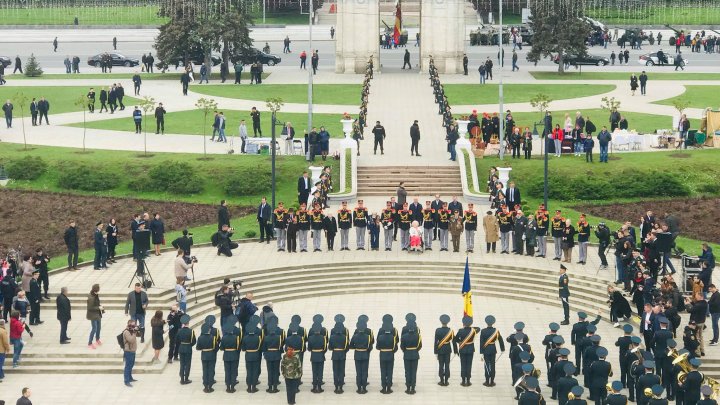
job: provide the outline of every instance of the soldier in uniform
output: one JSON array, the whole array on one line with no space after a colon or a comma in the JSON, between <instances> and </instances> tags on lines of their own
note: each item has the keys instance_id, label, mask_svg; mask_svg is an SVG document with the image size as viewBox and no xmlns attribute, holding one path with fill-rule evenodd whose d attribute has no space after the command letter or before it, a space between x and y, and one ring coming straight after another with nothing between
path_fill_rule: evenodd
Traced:
<instances>
[{"instance_id":1,"label":"soldier in uniform","mask_svg":"<svg viewBox=\"0 0 720 405\"><path fill-rule=\"evenodd\" d=\"M531 346L527 343L523 343L528 341L528 336L521 332L518 332L512 336L516 343L515 345L510 348L509 355L510 360L511 364L511 369L517 364L521 362L520 357L521 353L527 353L529 356L529 362L533 363L535 358Z\"/></svg>"},{"instance_id":2,"label":"soldier in uniform","mask_svg":"<svg viewBox=\"0 0 720 405\"><path fill-rule=\"evenodd\" d=\"M365 236L367 228L367 221L368 213L367 209L363 206L363 200L358 200L358 206L354 209L353 214L353 225L356 230L356 236L357 250L365 250Z\"/></svg>"},{"instance_id":3,"label":"soldier in uniform","mask_svg":"<svg viewBox=\"0 0 720 405\"><path fill-rule=\"evenodd\" d=\"M385 394L389 394L393 392L391 389L392 385L394 362L394 356L398 348L399 339L397 329L392 325L393 317L388 314L383 316L381 328L377 331L376 348L379 352L380 367L381 385L382 386L381 393Z\"/></svg>"},{"instance_id":4,"label":"soldier in uniform","mask_svg":"<svg viewBox=\"0 0 720 405\"><path fill-rule=\"evenodd\" d=\"M590 367L594 361L598 360L597 353L597 349L600 347L601 337L594 334L596 328L594 325L589 327L588 336L584 339L582 344L583 350L582 371L584 378L584 387L590 388L590 372L589 374ZM590 397L592 397L591 393Z\"/></svg>"},{"instance_id":5,"label":"soldier in uniform","mask_svg":"<svg viewBox=\"0 0 720 405\"><path fill-rule=\"evenodd\" d=\"M700 400L701 386L705 377L698 369L702 364L700 359L696 358L692 358L689 362L692 369L691 371L687 373L685 380L679 387L684 390L685 403L689 405L696 404Z\"/></svg>"},{"instance_id":6,"label":"soldier in uniform","mask_svg":"<svg viewBox=\"0 0 720 405\"><path fill-rule=\"evenodd\" d=\"M397 219L398 227L400 231L401 243L401 247L403 251L407 251L410 245L409 229L411 225L412 219L412 213L409 209L409 205L406 201L402 207L402 209L397 212Z\"/></svg>"},{"instance_id":7,"label":"soldier in uniform","mask_svg":"<svg viewBox=\"0 0 720 405\"><path fill-rule=\"evenodd\" d=\"M564 231L565 225L565 219L561 215L561 210L556 210L555 215L550 221L551 229L551 236L553 237L554 245L554 251L555 255L553 260L561 261L562 249L562 239Z\"/></svg>"},{"instance_id":8,"label":"soldier in uniform","mask_svg":"<svg viewBox=\"0 0 720 405\"><path fill-rule=\"evenodd\" d=\"M598 347L596 352L598 359L592 363L589 369L590 378L590 400L595 400L597 404L602 404L607 396L607 386L609 377L613 376L611 364L605 360L608 354L607 348L602 347Z\"/></svg>"},{"instance_id":9,"label":"soldier in uniform","mask_svg":"<svg viewBox=\"0 0 720 405\"><path fill-rule=\"evenodd\" d=\"M703 385L701 388L701 393L703 397L703 399L697 402L697 405L717 405L717 400L713 399L712 398L714 392L712 388L708 385Z\"/></svg>"},{"instance_id":10,"label":"soldier in uniform","mask_svg":"<svg viewBox=\"0 0 720 405\"><path fill-rule=\"evenodd\" d=\"M663 383L667 386L667 399L673 401L678 393L678 386L677 373L683 371L679 365L672 365L672 358L668 359L669 368L663 372L665 373L661 379ZM674 339L668 339L666 343L668 350L668 354L676 351L677 343ZM683 403L683 397L675 403L679 404Z\"/></svg>"},{"instance_id":11,"label":"soldier in uniform","mask_svg":"<svg viewBox=\"0 0 720 405\"><path fill-rule=\"evenodd\" d=\"M620 381L622 385L621 389L627 387L627 370L628 366L627 361L628 358L627 355L630 348L633 329L632 325L627 324L623 326L624 335L618 338L615 345L619 350L619 365L621 373L620 374Z\"/></svg>"},{"instance_id":12,"label":"soldier in uniform","mask_svg":"<svg viewBox=\"0 0 720 405\"><path fill-rule=\"evenodd\" d=\"M243 335L241 341L241 348L245 353L246 377L247 393L254 393L258 391L257 387L259 380L261 365L262 348L264 337L264 332L258 326L260 320L258 316L254 315L250 318L243 331Z\"/></svg>"},{"instance_id":13,"label":"soldier in uniform","mask_svg":"<svg viewBox=\"0 0 720 405\"><path fill-rule=\"evenodd\" d=\"M472 203L468 203L468 209L464 213L465 238L466 240L466 249L467 253L473 253L474 249L474 239L475 233L477 229L478 218L477 214L474 210L474 206Z\"/></svg>"},{"instance_id":14,"label":"soldier in uniform","mask_svg":"<svg viewBox=\"0 0 720 405\"><path fill-rule=\"evenodd\" d=\"M381 211L381 223L383 227L383 233L385 244L385 251L392 251L393 235L393 230L396 219L396 212L391 201L387 201L385 209Z\"/></svg>"},{"instance_id":15,"label":"soldier in uniform","mask_svg":"<svg viewBox=\"0 0 720 405\"><path fill-rule=\"evenodd\" d=\"M273 222L275 230L277 241L277 252L285 251L286 247L287 237L287 225L288 213L284 206L284 202L278 202L278 206L273 213Z\"/></svg>"},{"instance_id":16,"label":"soldier in uniform","mask_svg":"<svg viewBox=\"0 0 720 405\"><path fill-rule=\"evenodd\" d=\"M180 361L180 383L183 385L190 384L192 381L188 379L190 371L192 358L192 348L196 343L196 338L193 330L189 327L190 317L189 315L182 315L180 320L182 327L178 332L176 338L180 344L178 350Z\"/></svg>"},{"instance_id":17,"label":"soldier in uniform","mask_svg":"<svg viewBox=\"0 0 720 405\"><path fill-rule=\"evenodd\" d=\"M625 385L620 381L613 381L611 385L611 392L607 396L605 400L604 404L609 405L628 405L628 400L627 396L623 395L621 391Z\"/></svg>"},{"instance_id":18,"label":"soldier in uniform","mask_svg":"<svg viewBox=\"0 0 720 405\"><path fill-rule=\"evenodd\" d=\"M545 347L545 355L546 367L548 374L548 379L550 379L549 373L552 366L557 360L555 357L551 357L551 351L553 352L553 356L557 355L555 346L553 340L557 336L557 332L559 329L559 325L553 321L549 326L550 331L543 339L542 343ZM552 385L551 381L548 383Z\"/></svg>"},{"instance_id":19,"label":"soldier in uniform","mask_svg":"<svg viewBox=\"0 0 720 405\"><path fill-rule=\"evenodd\" d=\"M373 350L374 339L372 331L367 328L368 317L365 315L361 315L358 320L355 331L349 344L349 348L354 350L354 359L356 371L356 384L358 388L356 392L359 394L367 394L367 384L370 352Z\"/></svg>"},{"instance_id":20,"label":"soldier in uniform","mask_svg":"<svg viewBox=\"0 0 720 405\"><path fill-rule=\"evenodd\" d=\"M566 273L567 268L561 264L559 274L560 274L558 288L559 286L559 297L562 303L564 315L564 319L561 323L561 325L569 325L569 298L570 294L569 289L569 278Z\"/></svg>"},{"instance_id":21,"label":"soldier in uniform","mask_svg":"<svg viewBox=\"0 0 720 405\"><path fill-rule=\"evenodd\" d=\"M431 207L431 202L426 200L425 207L422 211L422 222L424 231L423 234L423 242L425 250L432 250L433 230L435 226L436 220L436 210Z\"/></svg>"},{"instance_id":22,"label":"soldier in uniform","mask_svg":"<svg viewBox=\"0 0 720 405\"><path fill-rule=\"evenodd\" d=\"M321 207L321 203L314 203L314 209L311 211L310 220L313 238L313 244L314 252L321 252L321 237L323 232L324 226L324 220L325 216Z\"/></svg>"},{"instance_id":23,"label":"soldier in uniform","mask_svg":"<svg viewBox=\"0 0 720 405\"><path fill-rule=\"evenodd\" d=\"M537 211L536 210L535 216L537 223L537 235L538 255L535 256L544 258L546 256L547 248L547 235L549 219L544 204L541 204Z\"/></svg>"},{"instance_id":24,"label":"soldier in uniform","mask_svg":"<svg viewBox=\"0 0 720 405\"><path fill-rule=\"evenodd\" d=\"M447 326L450 320L449 316L445 314L442 314L439 319L442 325L442 327L436 329L435 333L434 348L434 353L437 358L439 366L439 376L440 380L438 385L443 386L447 386L449 385L448 381L450 376L450 362L451 354L457 354L458 350L457 343L454 338L455 338L454 332ZM426 234L431 233L426 230Z\"/></svg>"},{"instance_id":25,"label":"soldier in uniform","mask_svg":"<svg viewBox=\"0 0 720 405\"><path fill-rule=\"evenodd\" d=\"M328 349L328 330L321 325L324 319L322 315L316 314L313 318L313 324L309 331L307 338L307 348L310 353L310 359L312 367L312 383L313 387L311 392L316 393L321 393L325 391L322 389L323 379L323 372L325 361L325 354Z\"/></svg>"},{"instance_id":26,"label":"soldier in uniform","mask_svg":"<svg viewBox=\"0 0 720 405\"><path fill-rule=\"evenodd\" d=\"M552 348L548 353L548 357L550 361L550 365L548 371L548 384L552 389L552 398L557 398L556 384L559 378L564 375L563 369L565 364L568 363L567 356L563 357L559 355L561 350L569 355L569 350L561 347L565 342L562 336L557 335L554 336L551 344ZM555 368L555 364L556 364L562 361L562 364Z\"/></svg>"},{"instance_id":27,"label":"soldier in uniform","mask_svg":"<svg viewBox=\"0 0 720 405\"><path fill-rule=\"evenodd\" d=\"M302 202L296 214L298 227L298 238L299 242L300 252L307 252L307 236L310 229L310 214L306 207L306 203Z\"/></svg>"},{"instance_id":28,"label":"soldier in uniform","mask_svg":"<svg viewBox=\"0 0 720 405\"><path fill-rule=\"evenodd\" d=\"M237 379L241 347L242 334L239 328L230 320L223 328L223 336L220 342L220 348L223 352L223 359L225 376L226 392L231 393L236 392L235 386L239 383Z\"/></svg>"},{"instance_id":29,"label":"soldier in uniform","mask_svg":"<svg viewBox=\"0 0 720 405\"><path fill-rule=\"evenodd\" d=\"M587 401L581 398L584 393L584 388L578 385L572 388L569 396L568 397L568 401L565 405L587 405Z\"/></svg>"},{"instance_id":30,"label":"soldier in uniform","mask_svg":"<svg viewBox=\"0 0 720 405\"><path fill-rule=\"evenodd\" d=\"M422 348L422 340L420 332L415 321L415 315L411 313L406 316L407 325L403 328L400 341L400 347L403 352L403 357L405 374L406 394L412 395L416 393L415 389L418 363L420 357L419 352Z\"/></svg>"},{"instance_id":31,"label":"soldier in uniform","mask_svg":"<svg viewBox=\"0 0 720 405\"><path fill-rule=\"evenodd\" d=\"M217 357L217 352L219 349L219 332L213 326L216 320L214 315L208 315L204 323L201 328L201 334L197 340L196 350L201 351L201 356L203 383L204 387L203 392L210 393L215 390L211 387L215 382L215 369Z\"/></svg>"},{"instance_id":32,"label":"soldier in uniform","mask_svg":"<svg viewBox=\"0 0 720 405\"><path fill-rule=\"evenodd\" d=\"M335 324L331 331L331 332L328 342L328 350L332 351L331 359L333 366L333 377L335 390L333 391L337 394L342 394L343 390L345 373L346 355L349 348L349 332L344 325L345 318L343 315L339 314L334 317Z\"/></svg>"},{"instance_id":33,"label":"soldier in uniform","mask_svg":"<svg viewBox=\"0 0 720 405\"><path fill-rule=\"evenodd\" d=\"M494 316L489 315L484 319L487 326L480 331L479 346L480 344L479 352L483 357L485 376L484 386L491 387L496 385L495 381L495 366L497 355L497 350L496 343L499 343L501 352L505 352L505 347L503 339L499 331L495 328L493 326L496 320Z\"/></svg>"},{"instance_id":34,"label":"soldier in uniform","mask_svg":"<svg viewBox=\"0 0 720 405\"><path fill-rule=\"evenodd\" d=\"M524 333L523 331L526 325L522 322L516 322L513 327L514 331L510 333L506 339L506 342L510 343L509 344L511 349L515 346L517 345L517 341L515 339L515 335L518 333ZM529 340L526 334L523 340L523 343L527 343ZM512 363L511 366L512 368Z\"/></svg>"},{"instance_id":35,"label":"soldier in uniform","mask_svg":"<svg viewBox=\"0 0 720 405\"><path fill-rule=\"evenodd\" d=\"M536 377L527 377L525 380L525 384L527 389L518 399L518 405L545 405L546 402L542 395L538 392L539 390L539 383Z\"/></svg>"},{"instance_id":36,"label":"soldier in uniform","mask_svg":"<svg viewBox=\"0 0 720 405\"><path fill-rule=\"evenodd\" d=\"M649 399L644 393L646 388L651 388L655 385L661 383L660 377L654 374L655 362L651 360L646 360L641 364L644 369L644 374L637 379L636 392L637 405L648 405Z\"/></svg>"},{"instance_id":37,"label":"soldier in uniform","mask_svg":"<svg viewBox=\"0 0 720 405\"><path fill-rule=\"evenodd\" d=\"M437 212L439 235L440 243L441 247L440 251L448 251L448 235L450 222L451 212L447 208L447 203L443 203L442 208Z\"/></svg>"},{"instance_id":38,"label":"soldier in uniform","mask_svg":"<svg viewBox=\"0 0 720 405\"><path fill-rule=\"evenodd\" d=\"M503 203L500 208L500 212L497 213L498 221L500 230L501 250L501 254L509 254L511 233L513 228L513 220L512 213L508 209L508 207Z\"/></svg>"},{"instance_id":39,"label":"soldier in uniform","mask_svg":"<svg viewBox=\"0 0 720 405\"><path fill-rule=\"evenodd\" d=\"M654 385L651 389L651 396L648 402L649 405L668 405L669 403L667 399L663 399L662 396L664 390L662 386L658 384L659 385Z\"/></svg>"},{"instance_id":40,"label":"soldier in uniform","mask_svg":"<svg viewBox=\"0 0 720 405\"><path fill-rule=\"evenodd\" d=\"M285 338L285 331L277 326L278 318L273 316L268 319L265 324L267 334L264 338L262 344L262 352L265 359L268 376L268 388L266 392L271 393L275 393L279 392L278 388L280 372L280 362L282 354L282 350Z\"/></svg>"},{"instance_id":41,"label":"soldier in uniform","mask_svg":"<svg viewBox=\"0 0 720 405\"><path fill-rule=\"evenodd\" d=\"M642 365L646 355L644 350L640 349L642 339L637 336L632 336L630 349L627 354L625 362L627 365L627 384L629 401L634 402L636 390L635 389L637 380L644 372Z\"/></svg>"},{"instance_id":42,"label":"soldier in uniform","mask_svg":"<svg viewBox=\"0 0 720 405\"><path fill-rule=\"evenodd\" d=\"M352 226L353 219L352 212L347 207L347 201L342 201L340 210L338 210L337 220L340 231L340 237L341 251L345 250L349 250L349 231Z\"/></svg>"},{"instance_id":43,"label":"soldier in uniform","mask_svg":"<svg viewBox=\"0 0 720 405\"><path fill-rule=\"evenodd\" d=\"M575 376L577 376L582 365L582 348L580 347L581 341L587 334L587 328L589 324L596 325L599 323L600 317L599 313L595 320L591 322L587 322L587 313L580 311L582 312L578 312L578 322L574 324L571 333L571 344L575 346L575 364L577 368Z\"/></svg>"},{"instance_id":44,"label":"soldier in uniform","mask_svg":"<svg viewBox=\"0 0 720 405\"><path fill-rule=\"evenodd\" d=\"M574 387L579 387L578 382L573 376L576 370L575 366L571 362L567 361L567 357L570 353L569 349L565 348L559 354L566 353L563 357L565 357L562 368L563 377L558 378L556 383L553 388L553 392L557 397L559 405L565 405L569 403L569 395ZM556 363L560 365L560 362Z\"/></svg>"},{"instance_id":45,"label":"soldier in uniform","mask_svg":"<svg viewBox=\"0 0 720 405\"><path fill-rule=\"evenodd\" d=\"M472 368L472 362L474 354L474 343L475 337L478 331L478 328L472 327L473 318L469 316L464 316L462 321L463 325L463 328L459 329L455 337L455 341L458 345L458 349L461 365L461 386L467 387L472 385L470 381Z\"/></svg>"},{"instance_id":46,"label":"soldier in uniform","mask_svg":"<svg viewBox=\"0 0 720 405\"><path fill-rule=\"evenodd\" d=\"M294 355L299 357L302 364L304 357L304 353L307 349L306 345L307 341L307 334L304 327L300 326L301 318L298 314L291 317L291 322L288 328L287 337L285 340L285 351L288 347L292 347L294 350Z\"/></svg>"}]
</instances>

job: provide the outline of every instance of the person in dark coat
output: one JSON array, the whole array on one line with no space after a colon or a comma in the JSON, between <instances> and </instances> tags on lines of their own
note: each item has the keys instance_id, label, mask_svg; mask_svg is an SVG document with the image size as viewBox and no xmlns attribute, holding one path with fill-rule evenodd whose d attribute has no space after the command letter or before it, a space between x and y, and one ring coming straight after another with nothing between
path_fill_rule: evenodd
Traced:
<instances>
[{"instance_id":1,"label":"person in dark coat","mask_svg":"<svg viewBox=\"0 0 720 405\"><path fill-rule=\"evenodd\" d=\"M415 389L416 383L417 367L420 356L419 352L422 348L422 340L420 335L420 331L415 322L416 316L410 312L406 317L407 324L403 329L400 341L400 347L403 352L403 357L405 373L406 394L412 395L416 393Z\"/></svg>"},{"instance_id":2,"label":"person in dark coat","mask_svg":"<svg viewBox=\"0 0 720 405\"><path fill-rule=\"evenodd\" d=\"M155 213L153 219L150 223L149 229L152 233L152 242L155 248L155 256L161 256L160 250L161 246L165 244L165 236L164 238L165 228L164 223L158 213Z\"/></svg>"},{"instance_id":3,"label":"person in dark coat","mask_svg":"<svg viewBox=\"0 0 720 405\"><path fill-rule=\"evenodd\" d=\"M615 326L619 328L619 321L622 319L628 320L632 313L630 305L626 298L622 295L622 291L618 290L611 285L608 285L608 293L609 297L608 302L610 305L610 321L615 322Z\"/></svg>"},{"instance_id":4,"label":"person in dark coat","mask_svg":"<svg viewBox=\"0 0 720 405\"><path fill-rule=\"evenodd\" d=\"M180 362L180 384L184 385L192 383L189 377L192 359L192 348L197 342L194 332L189 326L190 320L190 316L185 314L181 316L180 321L182 328L177 333L176 339L177 338L179 346L178 350Z\"/></svg>"},{"instance_id":5,"label":"person in dark coat","mask_svg":"<svg viewBox=\"0 0 720 405\"><path fill-rule=\"evenodd\" d=\"M49 300L48 291L49 285L48 263L50 260L49 256L44 253L42 248L37 248L35 254L32 259L32 263L35 268L39 271L40 277L38 281L43 287L43 298Z\"/></svg>"},{"instance_id":6,"label":"person in dark coat","mask_svg":"<svg viewBox=\"0 0 720 405\"><path fill-rule=\"evenodd\" d=\"M268 203L266 197L262 197L261 202L257 209L257 215L256 219L259 225L260 229L260 242L266 241L269 245L271 239L274 239L273 228L272 213L272 209Z\"/></svg>"},{"instance_id":7,"label":"person in dark coat","mask_svg":"<svg viewBox=\"0 0 720 405\"><path fill-rule=\"evenodd\" d=\"M334 385L336 394L343 394L343 390L345 374L345 368L347 353L349 349L349 331L344 325L345 318L341 313L334 317L335 324L331 331L331 334L328 340L328 350L332 352L331 359L332 361Z\"/></svg>"},{"instance_id":8,"label":"person in dark coat","mask_svg":"<svg viewBox=\"0 0 720 405\"><path fill-rule=\"evenodd\" d=\"M218 330L213 326L216 319L214 315L208 315L204 323L201 328L201 335L197 338L196 350L201 351L202 375L204 389L203 392L210 393L215 390L211 387L215 382L215 369L220 340Z\"/></svg>"},{"instance_id":9,"label":"person in dark coat","mask_svg":"<svg viewBox=\"0 0 720 405\"><path fill-rule=\"evenodd\" d=\"M103 110L108 111L107 103L108 99L108 94L107 90L103 89L100 90L99 99L101 106L99 112L100 113L104 112L103 111Z\"/></svg>"},{"instance_id":10,"label":"person in dark coat","mask_svg":"<svg viewBox=\"0 0 720 405\"><path fill-rule=\"evenodd\" d=\"M328 248L329 252L334 250L334 239L337 233L338 229L337 221L334 215L330 214L329 210L326 210L327 213L323 221L323 227L325 231L325 235L327 243Z\"/></svg>"},{"instance_id":11,"label":"person in dark coat","mask_svg":"<svg viewBox=\"0 0 720 405\"><path fill-rule=\"evenodd\" d=\"M418 149L420 137L420 132L417 119L410 128L411 146L411 156L415 155L419 157L421 156L419 153Z\"/></svg>"},{"instance_id":12,"label":"person in dark coat","mask_svg":"<svg viewBox=\"0 0 720 405\"><path fill-rule=\"evenodd\" d=\"M117 223L115 218L112 217L105 230L107 238L107 242L108 252L107 261L111 263L115 263L114 257L116 253L115 250L118 243L118 228Z\"/></svg>"},{"instance_id":13,"label":"person in dark coat","mask_svg":"<svg viewBox=\"0 0 720 405\"><path fill-rule=\"evenodd\" d=\"M94 258L94 269L99 270L105 266L102 260L102 252L104 244L105 243L102 231L103 222L98 222L95 229L93 238L94 242L95 257Z\"/></svg>"},{"instance_id":14,"label":"person in dark coat","mask_svg":"<svg viewBox=\"0 0 720 405\"><path fill-rule=\"evenodd\" d=\"M218 209L218 230L221 230L223 225L230 225L230 214L228 209L226 200L221 200L220 205Z\"/></svg>"},{"instance_id":15,"label":"person in dark coat","mask_svg":"<svg viewBox=\"0 0 720 405\"><path fill-rule=\"evenodd\" d=\"M241 348L241 333L239 328L235 326L234 321L228 321L223 327L223 336L220 342L220 348L223 352L223 360L225 376L226 393L232 393L236 392L235 387L238 383L237 379Z\"/></svg>"},{"instance_id":16,"label":"person in dark coat","mask_svg":"<svg viewBox=\"0 0 720 405\"><path fill-rule=\"evenodd\" d=\"M44 322L40 320L40 313L42 298L41 289L39 281L39 272L36 268L32 273L32 277L30 281L30 288L27 297L30 302L30 306L31 312L30 311L29 321L30 325L38 325Z\"/></svg>"},{"instance_id":17,"label":"person in dark coat","mask_svg":"<svg viewBox=\"0 0 720 405\"><path fill-rule=\"evenodd\" d=\"M61 293L56 297L57 319L60 323L60 344L70 344L70 339L67 335L67 330L68 324L71 319L71 303L67 295L68 290L67 287L61 287Z\"/></svg>"}]
</instances>

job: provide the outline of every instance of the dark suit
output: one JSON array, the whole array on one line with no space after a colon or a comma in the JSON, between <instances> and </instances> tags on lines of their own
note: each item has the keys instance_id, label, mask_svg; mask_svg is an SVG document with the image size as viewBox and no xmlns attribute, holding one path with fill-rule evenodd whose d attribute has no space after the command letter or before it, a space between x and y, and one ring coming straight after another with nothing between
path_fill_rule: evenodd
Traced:
<instances>
[{"instance_id":1,"label":"dark suit","mask_svg":"<svg viewBox=\"0 0 720 405\"><path fill-rule=\"evenodd\" d=\"M218 230L222 230L222 225L230 225L230 215L227 206L221 205L218 210Z\"/></svg>"},{"instance_id":2,"label":"dark suit","mask_svg":"<svg viewBox=\"0 0 720 405\"><path fill-rule=\"evenodd\" d=\"M311 186L311 180L309 177L305 179L302 175L298 180L297 188L298 196L298 203L301 204L305 202L306 204L310 194Z\"/></svg>"},{"instance_id":3,"label":"dark suit","mask_svg":"<svg viewBox=\"0 0 720 405\"><path fill-rule=\"evenodd\" d=\"M422 224L423 220L423 216L422 211L423 211L423 207L420 203L416 203L412 202L414 203L409 204L409 209L411 213L411 221L418 221L419 224Z\"/></svg>"},{"instance_id":4,"label":"dark suit","mask_svg":"<svg viewBox=\"0 0 720 405\"><path fill-rule=\"evenodd\" d=\"M431 203L431 209L432 209L437 213L443 206L443 201L441 200L433 200ZM437 239L438 231L438 227L439 221L437 220L437 216L435 216L434 219L433 236L433 240Z\"/></svg>"},{"instance_id":5,"label":"dark suit","mask_svg":"<svg viewBox=\"0 0 720 405\"><path fill-rule=\"evenodd\" d=\"M33 126L37 125L38 109L38 102L36 101L32 101L30 105L30 109L32 120L32 124Z\"/></svg>"},{"instance_id":6,"label":"dark suit","mask_svg":"<svg viewBox=\"0 0 720 405\"><path fill-rule=\"evenodd\" d=\"M67 329L68 323L71 319L71 304L69 299L63 294L59 294L56 299L57 314L57 318L61 325L60 332L60 341L61 343L68 340L67 333Z\"/></svg>"},{"instance_id":7,"label":"dark suit","mask_svg":"<svg viewBox=\"0 0 720 405\"><path fill-rule=\"evenodd\" d=\"M448 211L449 209L451 213L455 213L453 212L458 211L461 215L462 217L463 212L463 208L462 203L461 203L457 201L453 201L448 204Z\"/></svg>"},{"instance_id":8,"label":"dark suit","mask_svg":"<svg viewBox=\"0 0 720 405\"><path fill-rule=\"evenodd\" d=\"M520 190L516 187L512 189L507 188L504 193L507 200L507 205L510 211L514 210L516 205L520 205L521 201L521 197Z\"/></svg>"},{"instance_id":9,"label":"dark suit","mask_svg":"<svg viewBox=\"0 0 720 405\"><path fill-rule=\"evenodd\" d=\"M270 205L266 203L264 206L260 204L257 209L257 220L259 224L260 230L260 240L261 242L267 239L268 243L273 236L273 230L272 211Z\"/></svg>"}]
</instances>

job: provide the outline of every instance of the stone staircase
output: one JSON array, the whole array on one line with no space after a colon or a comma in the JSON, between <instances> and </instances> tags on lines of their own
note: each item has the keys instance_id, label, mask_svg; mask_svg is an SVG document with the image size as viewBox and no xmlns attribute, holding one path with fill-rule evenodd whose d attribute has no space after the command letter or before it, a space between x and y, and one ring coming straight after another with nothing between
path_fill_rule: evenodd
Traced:
<instances>
[{"instance_id":1,"label":"stone staircase","mask_svg":"<svg viewBox=\"0 0 720 405\"><path fill-rule=\"evenodd\" d=\"M454 166L374 166L358 167L357 175L358 195L367 196L382 196L387 197L396 195L396 190L400 181L404 181L408 196L429 196L439 193L443 196L463 195L459 166Z\"/></svg>"},{"instance_id":2,"label":"stone staircase","mask_svg":"<svg viewBox=\"0 0 720 405\"><path fill-rule=\"evenodd\" d=\"M418 27L420 19L421 0L402 0L403 27ZM379 8L380 20L393 27L395 19L396 4L396 0L382 0L379 4ZM337 4L334 2L326 1L321 8L316 11L317 19L316 24L329 25L336 25L336 14L330 14L331 4ZM474 7L472 2L469 1L465 3L465 24L474 26L478 24L478 14ZM379 28L384 28L381 22ZM410 40L414 40L414 35Z\"/></svg>"}]
</instances>

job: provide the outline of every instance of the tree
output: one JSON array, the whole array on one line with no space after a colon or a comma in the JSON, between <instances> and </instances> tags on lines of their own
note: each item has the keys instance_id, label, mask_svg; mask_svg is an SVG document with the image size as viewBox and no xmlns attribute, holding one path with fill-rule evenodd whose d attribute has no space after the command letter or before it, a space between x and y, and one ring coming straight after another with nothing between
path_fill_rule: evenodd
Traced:
<instances>
[{"instance_id":1,"label":"tree","mask_svg":"<svg viewBox=\"0 0 720 405\"><path fill-rule=\"evenodd\" d=\"M690 105L690 101L686 99L682 98L678 98L680 99L674 99L672 102L673 107L677 110L678 110L679 114L682 115L684 110L686 110Z\"/></svg>"},{"instance_id":2,"label":"tree","mask_svg":"<svg viewBox=\"0 0 720 405\"><path fill-rule=\"evenodd\" d=\"M545 115L545 111L549 110L549 106L552 101L546 94L542 93L538 93L530 99L530 103L532 107L538 109L539 113L540 111L541 121Z\"/></svg>"},{"instance_id":3,"label":"tree","mask_svg":"<svg viewBox=\"0 0 720 405\"><path fill-rule=\"evenodd\" d=\"M615 99L615 97L603 97L601 100L601 108L604 110L609 110L611 111L619 109L621 103L620 101Z\"/></svg>"},{"instance_id":4,"label":"tree","mask_svg":"<svg viewBox=\"0 0 720 405\"><path fill-rule=\"evenodd\" d=\"M79 108L83 111L83 138L82 145L83 153L85 153L86 129L86 114L87 96L81 93L73 102L74 105Z\"/></svg>"},{"instance_id":5,"label":"tree","mask_svg":"<svg viewBox=\"0 0 720 405\"><path fill-rule=\"evenodd\" d=\"M586 41L591 29L590 25L583 19L585 7L585 0L544 0L531 2L531 15L529 23L533 31L533 45L527 56L527 60L536 63L542 58L547 57L553 58L558 56L558 72L564 73L564 58L570 54L584 57L587 53Z\"/></svg>"},{"instance_id":6,"label":"tree","mask_svg":"<svg viewBox=\"0 0 720 405\"><path fill-rule=\"evenodd\" d=\"M195 104L196 108L203 112L204 121L203 126L203 154L206 159L206 138L207 118L211 111L217 110L217 102L213 99L200 98Z\"/></svg>"},{"instance_id":7,"label":"tree","mask_svg":"<svg viewBox=\"0 0 720 405\"><path fill-rule=\"evenodd\" d=\"M141 102L140 105L143 111L144 115L143 119L145 122L143 133L144 131L144 155L147 156L147 127L148 123L146 118L148 113L149 112L155 109L155 100L153 97L145 96Z\"/></svg>"},{"instance_id":8,"label":"tree","mask_svg":"<svg viewBox=\"0 0 720 405\"><path fill-rule=\"evenodd\" d=\"M29 100L28 96L21 92L17 92L14 96L12 100L14 105L18 106L21 112L20 116L22 127L24 145L24 149L27 150L27 144L25 128L24 119L24 107L28 104Z\"/></svg>"},{"instance_id":9,"label":"tree","mask_svg":"<svg viewBox=\"0 0 720 405\"><path fill-rule=\"evenodd\" d=\"M31 55L26 63L25 68L25 75L29 77L37 77L42 75L43 71L39 65L33 53Z\"/></svg>"}]
</instances>

